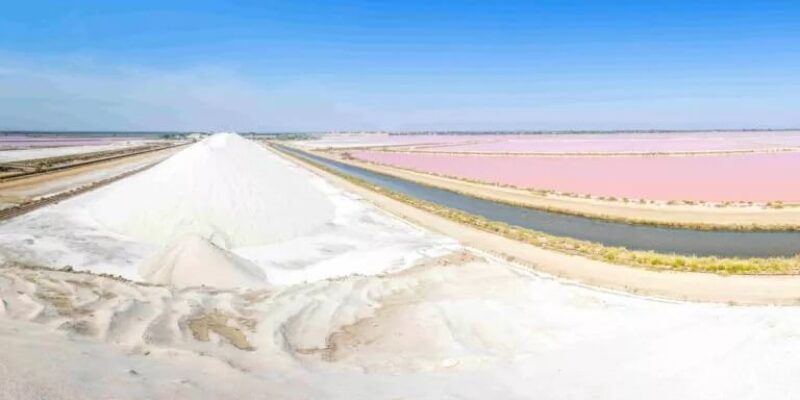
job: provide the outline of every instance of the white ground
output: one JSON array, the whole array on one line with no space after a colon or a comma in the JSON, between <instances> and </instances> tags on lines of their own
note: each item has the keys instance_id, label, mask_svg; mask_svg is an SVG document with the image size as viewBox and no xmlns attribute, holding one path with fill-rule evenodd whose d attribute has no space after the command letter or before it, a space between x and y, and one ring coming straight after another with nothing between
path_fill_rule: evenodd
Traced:
<instances>
[{"instance_id":1,"label":"white ground","mask_svg":"<svg viewBox=\"0 0 800 400\"><path fill-rule=\"evenodd\" d=\"M112 186L98 195L87 207L91 215L105 226L145 242L162 245L168 244L185 234L196 232L225 249L274 243L303 235L325 223L333 217L333 206L323 193L307 180L302 172L285 165L284 161L257 144L233 134L219 134L191 146L151 169Z\"/></svg>"},{"instance_id":2,"label":"white ground","mask_svg":"<svg viewBox=\"0 0 800 400\"><path fill-rule=\"evenodd\" d=\"M179 398L298 398L365 399L423 398L650 399L793 399L800 391L796 376L800 368L800 315L792 308L740 308L717 305L672 304L603 293L536 276L493 260L432 263L396 274L322 281L270 290L235 292L197 289L187 290L142 287L95 276L9 269L0 275L6 317L18 321L0 324L0 384L0 392L17 390L26 381L39 391L54 387L66 398L160 398L176 392ZM211 333L205 342L193 336L191 326L209 315L224 315L225 326L238 329L248 341L238 349L220 334ZM35 321L47 329L27 325L24 321Z\"/></svg>"},{"instance_id":3,"label":"white ground","mask_svg":"<svg viewBox=\"0 0 800 400\"><path fill-rule=\"evenodd\" d=\"M139 281L142 262L174 253L113 232L93 221L86 205L103 196L100 190L0 225L0 252L6 260L0 279L0 398L94 398L445 399L642 399L795 399L800 393L800 310L795 308L747 307L663 302L594 290L541 276L405 224L299 168L283 164L303 175L334 204L334 219L308 234L265 245L230 249L233 265L246 260L262 270L270 284L257 288L223 289L198 287L147 286L94 275L12 267L11 261L54 266L69 264L80 269L119 274ZM203 259L219 257L223 250L191 239L170 250L192 248L212 253Z\"/></svg>"}]
</instances>

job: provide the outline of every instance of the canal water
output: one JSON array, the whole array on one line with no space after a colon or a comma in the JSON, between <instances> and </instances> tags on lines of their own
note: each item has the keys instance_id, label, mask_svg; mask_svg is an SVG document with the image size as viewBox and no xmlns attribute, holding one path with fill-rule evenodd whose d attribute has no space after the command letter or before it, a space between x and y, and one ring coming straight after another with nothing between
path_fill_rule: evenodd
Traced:
<instances>
[{"instance_id":1,"label":"canal water","mask_svg":"<svg viewBox=\"0 0 800 400\"><path fill-rule=\"evenodd\" d=\"M420 184L321 157L284 146L276 146L281 150L323 165L331 169L409 196L489 219L558 236L564 236L611 246L624 247L633 250L651 250L659 252L686 255L732 257L786 257L800 254L800 232L760 232L708 231L655 227L602 221L589 218L554 213L498 203Z\"/></svg>"}]
</instances>

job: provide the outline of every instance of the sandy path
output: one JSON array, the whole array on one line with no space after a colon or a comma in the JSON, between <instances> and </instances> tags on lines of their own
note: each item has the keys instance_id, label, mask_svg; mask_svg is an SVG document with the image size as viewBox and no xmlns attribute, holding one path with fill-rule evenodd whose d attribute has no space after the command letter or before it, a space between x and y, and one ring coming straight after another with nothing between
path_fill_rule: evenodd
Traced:
<instances>
[{"instance_id":1,"label":"sandy path","mask_svg":"<svg viewBox=\"0 0 800 400\"><path fill-rule=\"evenodd\" d=\"M351 183L343 179L314 167L307 163L293 159L342 188L355 193L392 214L425 228L454 238L466 245L494 254L558 277L597 287L659 298L691 301L745 304L800 304L800 276L724 276L711 274L648 270L611 264L547 250L519 242L463 225L403 203Z\"/></svg>"},{"instance_id":2,"label":"sandy path","mask_svg":"<svg viewBox=\"0 0 800 400\"><path fill-rule=\"evenodd\" d=\"M800 207L768 208L761 206L739 206L717 207L710 205L677 205L628 203L554 195L543 195L525 190L470 182L458 179L444 177L393 167L342 159L323 152L312 152L316 155L332 159L359 167L424 184L454 191L475 197L568 214L622 222L672 226L701 227L706 229L745 228L800 230Z\"/></svg>"}]
</instances>

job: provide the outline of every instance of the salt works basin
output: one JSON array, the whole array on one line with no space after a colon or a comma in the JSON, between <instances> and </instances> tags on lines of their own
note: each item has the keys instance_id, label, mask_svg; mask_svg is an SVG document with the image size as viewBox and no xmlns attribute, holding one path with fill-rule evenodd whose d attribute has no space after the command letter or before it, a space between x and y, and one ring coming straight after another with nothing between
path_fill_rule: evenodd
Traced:
<instances>
[{"instance_id":1,"label":"salt works basin","mask_svg":"<svg viewBox=\"0 0 800 400\"><path fill-rule=\"evenodd\" d=\"M557 236L569 237L615 247L623 247L633 250L650 250L662 253L672 253L684 255L731 257L791 257L800 253L800 232L773 232L709 231L654 227L603 221L589 218L554 213L498 203L420 184L332 160L282 145L275 145L277 149L303 158L331 169L399 193L495 221L538 231Z\"/></svg>"}]
</instances>

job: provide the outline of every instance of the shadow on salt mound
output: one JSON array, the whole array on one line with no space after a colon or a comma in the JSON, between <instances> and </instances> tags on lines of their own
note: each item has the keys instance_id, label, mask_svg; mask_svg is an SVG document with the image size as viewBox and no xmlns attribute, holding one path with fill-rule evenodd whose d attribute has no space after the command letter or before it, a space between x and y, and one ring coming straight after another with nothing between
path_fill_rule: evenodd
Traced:
<instances>
[{"instance_id":1,"label":"shadow on salt mound","mask_svg":"<svg viewBox=\"0 0 800 400\"><path fill-rule=\"evenodd\" d=\"M325 194L312 184L309 177L258 144L234 134L217 134L191 146L152 168L97 191L97 199L88 205L89 211L99 223L115 231L148 243L163 245L186 234L197 233L207 237L208 231L224 235L227 248L263 245L283 241L309 233L333 218L335 208Z\"/></svg>"},{"instance_id":2,"label":"shadow on salt mound","mask_svg":"<svg viewBox=\"0 0 800 400\"><path fill-rule=\"evenodd\" d=\"M221 249L199 235L186 235L169 246L141 265L139 269L140 274L144 280L151 283L168 285L182 288L186 287L207 286L226 289L263 287L268 285L264 272L252 262Z\"/></svg>"}]
</instances>

